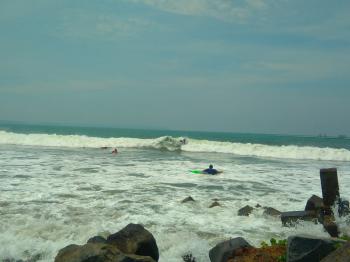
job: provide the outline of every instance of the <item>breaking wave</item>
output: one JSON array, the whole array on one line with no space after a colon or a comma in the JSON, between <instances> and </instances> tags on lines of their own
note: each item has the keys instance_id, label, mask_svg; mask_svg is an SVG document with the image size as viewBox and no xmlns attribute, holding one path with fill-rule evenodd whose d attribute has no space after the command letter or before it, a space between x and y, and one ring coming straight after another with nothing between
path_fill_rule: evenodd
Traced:
<instances>
[{"instance_id":1,"label":"breaking wave","mask_svg":"<svg viewBox=\"0 0 350 262\"><path fill-rule=\"evenodd\" d=\"M0 144L8 144L34 146L67 147L76 148L96 148L107 147L130 148L145 148L174 151L199 152L222 153L233 154L243 156L247 156L269 158L296 159L324 160L335 161L350 161L350 151L346 149L326 148L306 146L286 145L279 146L275 145L254 144L248 143L226 142L192 139L187 139L187 143L183 144L180 138L176 138L169 136L165 136L153 139L127 138L123 137L117 138L108 138L92 137L81 135L34 134L21 134L3 131L0 131Z\"/></svg>"}]
</instances>

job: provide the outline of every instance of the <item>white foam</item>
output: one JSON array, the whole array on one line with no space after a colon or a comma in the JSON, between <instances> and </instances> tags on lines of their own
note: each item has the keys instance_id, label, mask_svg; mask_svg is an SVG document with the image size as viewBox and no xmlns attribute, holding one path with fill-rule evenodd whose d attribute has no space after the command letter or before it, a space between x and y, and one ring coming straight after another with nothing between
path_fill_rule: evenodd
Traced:
<instances>
[{"instance_id":1,"label":"white foam","mask_svg":"<svg viewBox=\"0 0 350 262\"><path fill-rule=\"evenodd\" d=\"M91 137L79 135L34 134L20 134L4 131L0 131L0 144L9 144L35 146L70 147L77 148L81 148L85 147L90 148L108 147L133 148L149 148L174 151L179 150L190 152L205 152L234 154L241 156L247 156L269 158L296 159L324 160L335 161L350 161L350 151L346 149L325 148L306 146L284 145L281 146L245 143L222 142L193 139L188 139L188 143L184 145L180 142L180 138L175 138L168 136L161 137L154 139L124 138L109 138Z\"/></svg>"},{"instance_id":2,"label":"white foam","mask_svg":"<svg viewBox=\"0 0 350 262\"><path fill-rule=\"evenodd\" d=\"M117 138L109 138L91 137L83 135L68 135L46 134L21 134L3 131L0 131L0 144L26 145L29 146L41 146L62 147L81 148L85 147L88 148L111 147L134 148L145 148L164 149L172 151L180 149L181 143L179 140L168 136L161 137L154 139L123 138L125 137Z\"/></svg>"},{"instance_id":3,"label":"white foam","mask_svg":"<svg viewBox=\"0 0 350 262\"><path fill-rule=\"evenodd\" d=\"M221 142L201 140L191 140L188 144L182 147L182 150L193 152L204 152L227 153L244 156L279 158L288 159L302 159L319 160L342 161L350 161L350 151L345 149L325 148L306 146L284 145L280 146L245 143L239 143Z\"/></svg>"},{"instance_id":4,"label":"white foam","mask_svg":"<svg viewBox=\"0 0 350 262\"><path fill-rule=\"evenodd\" d=\"M151 154L143 150L125 149L117 157L102 150L89 150L10 146L1 145L0 150L0 196L0 260L6 258L25 259L39 253L43 256L42 262L53 261L59 249L70 244L83 244L92 236L106 232L115 233L129 223L142 223L155 236L160 252L160 261L181 262L181 256L190 252L196 257L198 262L209 262L208 253L210 249L222 240L240 236L255 245L272 237L282 238L299 233L307 233L320 236L326 236L321 226L306 222L295 228L283 228L279 219L264 216L261 208L248 217L237 217L238 209L248 204L254 206L258 203L264 206L271 206L282 211L302 210L311 194L320 194L320 184L318 170L320 163L316 161L259 161L236 158L231 154L220 155L220 159L215 162L216 167L226 171L218 176L208 176L189 173L188 170L207 166L207 162L216 158L211 154L200 154L202 160L198 160L191 154L168 153L164 155L155 151ZM341 189L350 187L349 164L344 162L338 162L341 197L349 197L348 191ZM218 198L223 207L208 208L214 198ZM181 204L181 200L191 195L197 202Z\"/></svg>"}]
</instances>

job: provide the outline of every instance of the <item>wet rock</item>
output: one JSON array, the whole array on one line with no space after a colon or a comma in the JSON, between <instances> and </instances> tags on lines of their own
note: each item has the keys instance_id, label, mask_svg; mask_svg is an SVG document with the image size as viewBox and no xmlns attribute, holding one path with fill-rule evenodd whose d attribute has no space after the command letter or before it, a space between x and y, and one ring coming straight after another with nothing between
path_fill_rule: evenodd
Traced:
<instances>
[{"instance_id":1,"label":"wet rock","mask_svg":"<svg viewBox=\"0 0 350 262\"><path fill-rule=\"evenodd\" d=\"M321 260L321 262L348 262L350 257L350 242L346 242L348 243L345 243L334 251Z\"/></svg>"},{"instance_id":2,"label":"wet rock","mask_svg":"<svg viewBox=\"0 0 350 262\"><path fill-rule=\"evenodd\" d=\"M275 216L279 216L283 213L279 211L278 210L271 207L264 207L264 211L263 213L264 215Z\"/></svg>"},{"instance_id":3,"label":"wet rock","mask_svg":"<svg viewBox=\"0 0 350 262\"><path fill-rule=\"evenodd\" d=\"M221 204L219 202L215 201L209 206L209 208L218 207L216 206L221 206Z\"/></svg>"},{"instance_id":4,"label":"wet rock","mask_svg":"<svg viewBox=\"0 0 350 262\"><path fill-rule=\"evenodd\" d=\"M233 252L238 249L249 247L251 247L251 246L245 239L241 237L237 237L237 238L232 239L222 242L218 244L213 248L209 251L209 255L210 259L211 262L226 262Z\"/></svg>"},{"instance_id":5,"label":"wet rock","mask_svg":"<svg viewBox=\"0 0 350 262\"><path fill-rule=\"evenodd\" d=\"M145 257L129 254L124 254L115 246L103 243L88 243L82 246L74 245L67 246L66 248L61 249L55 259L55 262L127 262L155 262L151 257Z\"/></svg>"},{"instance_id":6,"label":"wet rock","mask_svg":"<svg viewBox=\"0 0 350 262\"><path fill-rule=\"evenodd\" d=\"M230 258L229 258L227 262L269 262L286 261L282 259L285 257L286 249L286 247L282 245L275 245L273 246L272 246L257 248L252 247L248 248L241 248L234 251Z\"/></svg>"},{"instance_id":7,"label":"wet rock","mask_svg":"<svg viewBox=\"0 0 350 262\"><path fill-rule=\"evenodd\" d=\"M314 211L315 213L319 213L321 209L323 209L324 208L323 199L315 195L312 195L308 200L305 207L305 211Z\"/></svg>"},{"instance_id":8,"label":"wet rock","mask_svg":"<svg viewBox=\"0 0 350 262\"><path fill-rule=\"evenodd\" d=\"M191 254L186 254L182 256L183 261L186 262L196 262L196 258L190 253Z\"/></svg>"},{"instance_id":9,"label":"wet rock","mask_svg":"<svg viewBox=\"0 0 350 262\"><path fill-rule=\"evenodd\" d=\"M326 215L324 216L323 217L323 226L325 230L329 233L331 237L338 237L339 235L339 230L337 225L335 221L335 219L333 215Z\"/></svg>"},{"instance_id":10,"label":"wet rock","mask_svg":"<svg viewBox=\"0 0 350 262\"><path fill-rule=\"evenodd\" d=\"M104 238L100 236L95 236L91 238L86 242L89 243L106 243L107 240Z\"/></svg>"},{"instance_id":11,"label":"wet rock","mask_svg":"<svg viewBox=\"0 0 350 262\"><path fill-rule=\"evenodd\" d=\"M315 238L310 236L298 235L300 236L292 236L288 238L287 245L287 262L318 262L336 249L336 243L342 243L342 240L324 239Z\"/></svg>"},{"instance_id":12,"label":"wet rock","mask_svg":"<svg viewBox=\"0 0 350 262\"><path fill-rule=\"evenodd\" d=\"M284 226L290 226L295 224L298 220L309 221L317 221L315 212L311 211L290 211L286 212L282 212L281 215L281 221Z\"/></svg>"},{"instance_id":13,"label":"wet rock","mask_svg":"<svg viewBox=\"0 0 350 262\"><path fill-rule=\"evenodd\" d=\"M252 212L254 208L248 205L247 205L242 208L238 210L238 216L249 216Z\"/></svg>"},{"instance_id":14,"label":"wet rock","mask_svg":"<svg viewBox=\"0 0 350 262\"><path fill-rule=\"evenodd\" d=\"M157 262L159 258L159 253L156 241L152 234L148 231L141 225L137 224L130 224L118 232L107 237L107 243L112 245L118 247L118 249L124 253L129 254L133 254L141 256L148 256L152 257Z\"/></svg>"},{"instance_id":15,"label":"wet rock","mask_svg":"<svg viewBox=\"0 0 350 262\"><path fill-rule=\"evenodd\" d=\"M256 204L255 207L258 208L263 207L259 204Z\"/></svg>"},{"instance_id":16,"label":"wet rock","mask_svg":"<svg viewBox=\"0 0 350 262\"><path fill-rule=\"evenodd\" d=\"M196 201L190 196L188 197L187 197L180 202L182 203L191 202L192 201Z\"/></svg>"}]
</instances>

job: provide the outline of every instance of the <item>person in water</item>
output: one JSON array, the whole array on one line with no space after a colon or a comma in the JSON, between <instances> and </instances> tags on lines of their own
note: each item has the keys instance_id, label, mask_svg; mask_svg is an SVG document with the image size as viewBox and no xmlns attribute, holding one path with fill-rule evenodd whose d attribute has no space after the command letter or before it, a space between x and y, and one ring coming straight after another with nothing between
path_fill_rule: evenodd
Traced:
<instances>
[{"instance_id":1,"label":"person in water","mask_svg":"<svg viewBox=\"0 0 350 262\"><path fill-rule=\"evenodd\" d=\"M117 148L114 148L113 152L112 150L112 154L117 154L118 152Z\"/></svg>"},{"instance_id":2,"label":"person in water","mask_svg":"<svg viewBox=\"0 0 350 262\"><path fill-rule=\"evenodd\" d=\"M182 138L184 139L180 139L180 143L184 145L187 144L186 138Z\"/></svg>"},{"instance_id":3,"label":"person in water","mask_svg":"<svg viewBox=\"0 0 350 262\"><path fill-rule=\"evenodd\" d=\"M213 165L209 165L209 168L202 171L204 173L214 175L219 173L219 171L213 168Z\"/></svg>"}]
</instances>

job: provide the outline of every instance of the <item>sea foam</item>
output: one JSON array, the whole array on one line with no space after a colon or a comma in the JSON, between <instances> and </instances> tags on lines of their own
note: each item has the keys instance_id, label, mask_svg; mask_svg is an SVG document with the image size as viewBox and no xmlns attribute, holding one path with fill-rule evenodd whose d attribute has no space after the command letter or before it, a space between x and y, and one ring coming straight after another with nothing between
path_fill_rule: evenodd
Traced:
<instances>
[{"instance_id":1,"label":"sea foam","mask_svg":"<svg viewBox=\"0 0 350 262\"><path fill-rule=\"evenodd\" d=\"M34 134L21 134L3 131L0 131L0 144L7 144L33 146L66 147L77 148L93 148L108 147L150 149L166 150L173 151L200 152L219 153L234 154L240 156L244 156L268 158L297 159L323 160L330 161L350 161L350 151L346 149L341 149L325 147L300 146L292 145L270 145L246 143L212 141L208 140L188 139L185 145L181 143L181 138L176 138L169 136L165 136L152 139L147 139L120 137L117 138L113 137L108 138L96 137L92 137L81 135Z\"/></svg>"}]
</instances>

